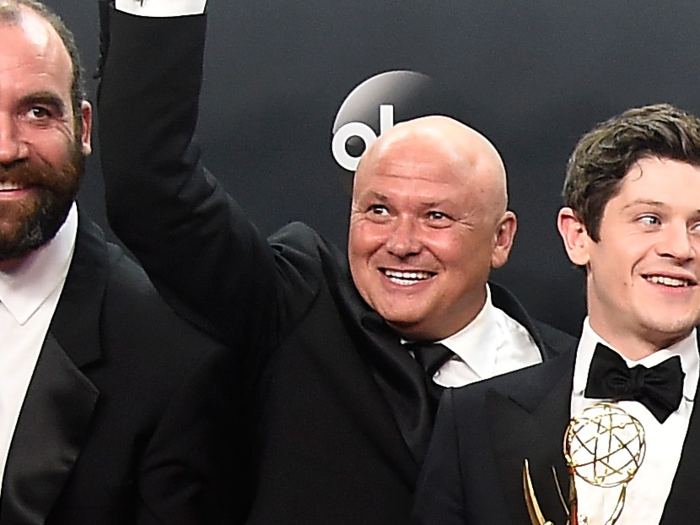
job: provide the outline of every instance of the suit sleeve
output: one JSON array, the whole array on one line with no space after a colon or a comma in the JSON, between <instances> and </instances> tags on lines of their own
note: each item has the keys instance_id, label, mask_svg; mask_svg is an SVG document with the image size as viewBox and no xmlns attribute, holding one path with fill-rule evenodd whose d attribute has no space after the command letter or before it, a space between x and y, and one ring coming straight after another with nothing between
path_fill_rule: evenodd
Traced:
<instances>
[{"instance_id":1,"label":"suit sleeve","mask_svg":"<svg viewBox=\"0 0 700 525\"><path fill-rule=\"evenodd\" d=\"M107 213L112 229L139 260L162 295L182 314L201 325L216 336L241 348L258 348L261 334L275 333L278 304L279 278L275 262L275 253L222 186L202 165L200 150L194 139L198 111L206 28L206 15L165 18L138 17L117 11L105 2L100 4L101 24L101 81L98 91L99 133L102 167L105 183Z\"/></svg>"},{"instance_id":2,"label":"suit sleeve","mask_svg":"<svg viewBox=\"0 0 700 525\"><path fill-rule=\"evenodd\" d=\"M453 389L447 389L442 398L429 448L418 483L411 522L415 525L465 525L465 521L459 444L453 393Z\"/></svg>"}]
</instances>

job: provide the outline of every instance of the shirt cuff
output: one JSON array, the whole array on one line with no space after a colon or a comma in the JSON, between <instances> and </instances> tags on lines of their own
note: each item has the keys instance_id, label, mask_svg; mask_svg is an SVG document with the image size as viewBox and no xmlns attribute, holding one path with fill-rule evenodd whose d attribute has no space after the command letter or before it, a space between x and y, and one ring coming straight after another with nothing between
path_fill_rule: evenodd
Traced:
<instances>
[{"instance_id":1,"label":"shirt cuff","mask_svg":"<svg viewBox=\"0 0 700 525\"><path fill-rule=\"evenodd\" d=\"M115 0L115 8L120 11L138 16L151 17L172 17L203 14L205 10L206 0Z\"/></svg>"}]
</instances>

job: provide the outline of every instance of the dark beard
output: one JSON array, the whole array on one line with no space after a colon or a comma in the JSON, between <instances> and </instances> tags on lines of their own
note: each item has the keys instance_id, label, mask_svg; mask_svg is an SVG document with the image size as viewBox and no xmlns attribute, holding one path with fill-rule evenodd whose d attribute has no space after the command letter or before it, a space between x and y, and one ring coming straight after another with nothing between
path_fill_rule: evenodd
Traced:
<instances>
[{"instance_id":1,"label":"dark beard","mask_svg":"<svg viewBox=\"0 0 700 525\"><path fill-rule=\"evenodd\" d=\"M31 185L36 193L34 199L28 203L4 203L0 200L0 261L23 257L52 240L64 222L77 195L84 169L85 159L79 144L74 142L70 147L69 158L63 168L57 169L47 164L23 160L8 166L0 166L0 181L11 181Z\"/></svg>"}]
</instances>

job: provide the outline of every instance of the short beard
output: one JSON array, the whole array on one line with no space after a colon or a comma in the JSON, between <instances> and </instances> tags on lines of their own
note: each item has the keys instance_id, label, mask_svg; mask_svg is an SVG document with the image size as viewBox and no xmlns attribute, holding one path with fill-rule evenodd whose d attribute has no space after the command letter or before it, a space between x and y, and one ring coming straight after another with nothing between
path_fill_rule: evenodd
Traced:
<instances>
[{"instance_id":1,"label":"short beard","mask_svg":"<svg viewBox=\"0 0 700 525\"><path fill-rule=\"evenodd\" d=\"M11 181L30 185L36 193L37 197L33 202L21 206L10 204L4 204L0 200L0 223L9 220L17 223L12 230L0 226L0 261L21 258L52 240L65 221L78 192L84 170L85 158L79 143L75 142L70 146L69 157L63 167L57 169L45 163L23 160L9 166L0 166L0 181Z\"/></svg>"}]
</instances>

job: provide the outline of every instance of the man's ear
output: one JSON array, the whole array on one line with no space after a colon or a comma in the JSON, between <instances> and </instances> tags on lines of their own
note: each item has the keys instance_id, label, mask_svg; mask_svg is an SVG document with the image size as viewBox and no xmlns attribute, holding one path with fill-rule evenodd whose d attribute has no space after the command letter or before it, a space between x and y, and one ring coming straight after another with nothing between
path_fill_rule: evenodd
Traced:
<instances>
[{"instance_id":1,"label":"man's ear","mask_svg":"<svg viewBox=\"0 0 700 525\"><path fill-rule=\"evenodd\" d=\"M579 219L575 212L570 207L564 207L558 212L557 223L558 230L562 238L565 249L571 262L578 266L587 266L590 257L589 250L592 240L588 234L586 227Z\"/></svg>"},{"instance_id":2,"label":"man's ear","mask_svg":"<svg viewBox=\"0 0 700 525\"><path fill-rule=\"evenodd\" d=\"M90 155L91 151L91 139L92 117L92 108L90 103L84 100L81 104L80 117L82 126L81 127L80 141L83 154L86 156Z\"/></svg>"},{"instance_id":3,"label":"man's ear","mask_svg":"<svg viewBox=\"0 0 700 525\"><path fill-rule=\"evenodd\" d=\"M514 212L507 210L497 225L495 243L491 258L491 268L498 268L502 266L507 262L514 240L515 234L517 230L517 220Z\"/></svg>"}]
</instances>

